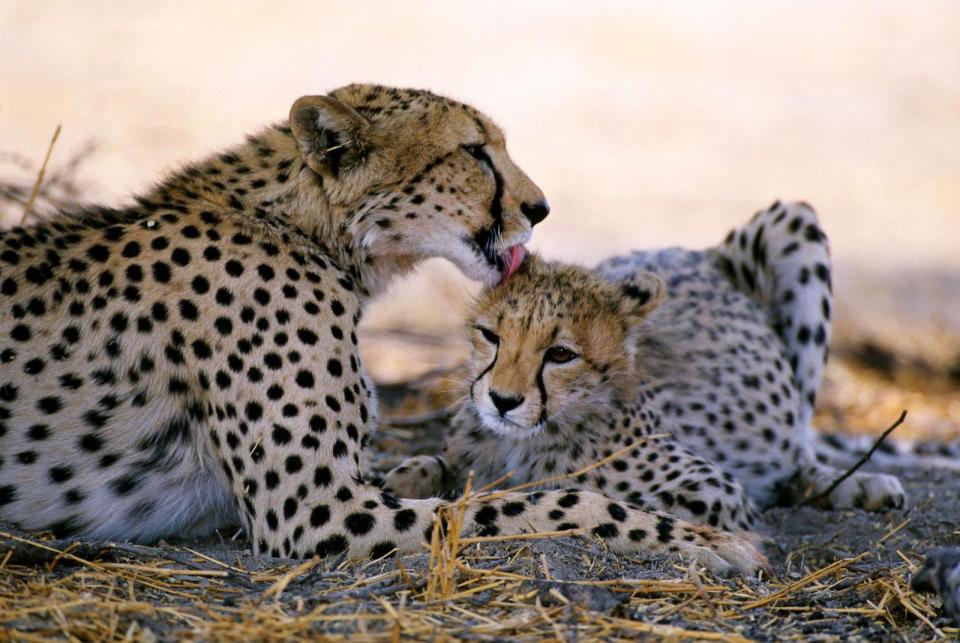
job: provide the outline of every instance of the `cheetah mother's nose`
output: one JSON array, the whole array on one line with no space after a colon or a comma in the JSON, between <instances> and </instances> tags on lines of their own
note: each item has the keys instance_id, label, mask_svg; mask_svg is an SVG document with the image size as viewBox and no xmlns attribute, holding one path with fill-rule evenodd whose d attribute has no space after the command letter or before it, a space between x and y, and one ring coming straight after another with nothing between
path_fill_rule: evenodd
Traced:
<instances>
[{"instance_id":1,"label":"cheetah mother's nose","mask_svg":"<svg viewBox=\"0 0 960 643\"><path fill-rule=\"evenodd\" d=\"M550 211L550 207L546 200L541 200L534 203L523 202L520 207L522 213L525 215L532 225L536 225L537 224L547 217Z\"/></svg>"}]
</instances>

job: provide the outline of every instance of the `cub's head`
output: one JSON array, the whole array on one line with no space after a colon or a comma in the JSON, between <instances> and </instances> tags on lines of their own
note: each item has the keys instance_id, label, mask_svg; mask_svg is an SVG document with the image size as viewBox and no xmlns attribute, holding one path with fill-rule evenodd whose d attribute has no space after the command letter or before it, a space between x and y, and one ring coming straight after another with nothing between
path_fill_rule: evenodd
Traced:
<instances>
[{"instance_id":1,"label":"cub's head","mask_svg":"<svg viewBox=\"0 0 960 643\"><path fill-rule=\"evenodd\" d=\"M545 218L550 210L541 191L508 156L502 131L487 117L471 107L426 91L389 88L369 85L350 85L325 96L304 96L291 108L290 127L304 161L346 230L362 248L370 262L405 268L424 258L435 256L448 258L469 277L492 285L511 275L523 258L522 245L530 239L532 227Z\"/></svg>"},{"instance_id":2,"label":"cub's head","mask_svg":"<svg viewBox=\"0 0 960 643\"><path fill-rule=\"evenodd\" d=\"M469 401L486 428L504 436L523 437L537 433L549 422L560 424L575 422L592 409L609 403L618 392L627 390L634 380L637 342L643 320L663 299L666 285L653 273L640 273L621 282L607 282L585 268L544 261L530 255L507 284L485 291L478 300L471 315L472 356L469 365L470 396Z\"/></svg>"}]
</instances>

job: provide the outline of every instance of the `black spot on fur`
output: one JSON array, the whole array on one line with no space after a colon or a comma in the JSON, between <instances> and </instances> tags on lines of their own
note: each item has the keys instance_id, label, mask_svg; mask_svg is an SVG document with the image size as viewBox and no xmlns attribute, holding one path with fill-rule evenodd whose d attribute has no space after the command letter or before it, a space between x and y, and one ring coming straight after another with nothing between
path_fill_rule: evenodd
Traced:
<instances>
[{"instance_id":1,"label":"black spot on fur","mask_svg":"<svg viewBox=\"0 0 960 643\"><path fill-rule=\"evenodd\" d=\"M394 514L394 526L398 533L402 533L408 531L416 523L417 517L416 512L411 509L402 509Z\"/></svg>"},{"instance_id":2,"label":"black spot on fur","mask_svg":"<svg viewBox=\"0 0 960 643\"><path fill-rule=\"evenodd\" d=\"M602 523L593 528L593 533L602 538L613 538L618 535L619 531L615 525L611 523Z\"/></svg>"},{"instance_id":3,"label":"black spot on fur","mask_svg":"<svg viewBox=\"0 0 960 643\"><path fill-rule=\"evenodd\" d=\"M354 535L359 536L367 534L374 528L376 521L372 514L365 512L356 512L348 515L345 520L345 527Z\"/></svg>"}]
</instances>

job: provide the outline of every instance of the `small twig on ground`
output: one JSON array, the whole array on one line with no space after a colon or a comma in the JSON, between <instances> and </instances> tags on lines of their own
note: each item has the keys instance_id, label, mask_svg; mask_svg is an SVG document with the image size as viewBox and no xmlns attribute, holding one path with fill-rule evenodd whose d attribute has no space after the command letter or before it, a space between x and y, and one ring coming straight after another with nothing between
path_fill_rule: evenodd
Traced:
<instances>
[{"instance_id":1,"label":"small twig on ground","mask_svg":"<svg viewBox=\"0 0 960 643\"><path fill-rule=\"evenodd\" d=\"M275 602L279 603L284 590L295 578L310 571L310 570L323 563L324 558L312 558L305 561L296 567L288 571L273 584L261 594L258 602L273 597Z\"/></svg>"},{"instance_id":2,"label":"small twig on ground","mask_svg":"<svg viewBox=\"0 0 960 643\"><path fill-rule=\"evenodd\" d=\"M889 435L904 422L907 415L907 410L903 410L899 418L887 429L882 433L867 452L849 469L826 488L823 492L808 498L802 502L802 505L810 505L824 498L826 498L841 484L869 460L872 455Z\"/></svg>"},{"instance_id":3,"label":"small twig on ground","mask_svg":"<svg viewBox=\"0 0 960 643\"><path fill-rule=\"evenodd\" d=\"M872 552L864 552L854 557L838 560L820 569L810 573L804 577L763 598L746 603L740 606L744 609L754 609L777 601L808 585L821 578L853 565L868 557L872 556Z\"/></svg>"},{"instance_id":4,"label":"small twig on ground","mask_svg":"<svg viewBox=\"0 0 960 643\"><path fill-rule=\"evenodd\" d=\"M100 558L105 549L103 545L79 543L75 541L54 541L49 544L21 537L4 531L0 531L0 539L5 539L10 542L0 542L0 548L14 553L6 558L6 563L31 565L48 564L66 559L101 572L105 569L96 561L91 561L86 558Z\"/></svg>"},{"instance_id":5,"label":"small twig on ground","mask_svg":"<svg viewBox=\"0 0 960 643\"><path fill-rule=\"evenodd\" d=\"M61 125L58 124L49 145L43 162L38 173L34 186L25 206L20 225L25 225L33 205L40 191L46 171L47 165L50 159L54 145L59 137L61 130Z\"/></svg>"},{"instance_id":6,"label":"small twig on ground","mask_svg":"<svg viewBox=\"0 0 960 643\"><path fill-rule=\"evenodd\" d=\"M55 562L61 563L65 557L72 564L85 564L92 559L100 561L117 561L116 555L107 544L94 542L80 542L69 539L41 542L0 531L0 554L8 554L7 563L18 565L48 565Z\"/></svg>"}]
</instances>

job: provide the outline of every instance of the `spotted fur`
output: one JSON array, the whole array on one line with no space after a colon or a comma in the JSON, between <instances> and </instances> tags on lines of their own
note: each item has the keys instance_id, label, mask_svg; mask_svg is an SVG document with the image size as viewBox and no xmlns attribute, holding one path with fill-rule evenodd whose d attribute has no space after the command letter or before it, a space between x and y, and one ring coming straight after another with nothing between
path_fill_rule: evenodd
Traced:
<instances>
[{"instance_id":1,"label":"spotted fur","mask_svg":"<svg viewBox=\"0 0 960 643\"><path fill-rule=\"evenodd\" d=\"M364 446L376 423L376 400L358 353L356 330L365 303L394 277L428 256L447 257L469 276L492 285L504 275L504 251L529 239L532 227L549 212L542 193L508 157L501 131L480 111L428 92L353 85L324 96L305 96L294 103L289 120L264 130L238 146L186 167L125 208L63 213L39 224L2 232L0 242L0 517L24 528L107 538L143 540L208 533L218 526L241 522L257 552L296 557L345 553L356 557L417 550L431 529L440 500L401 500L364 480ZM686 552L714 568L753 572L764 560L747 542L721 533L628 508L588 492L515 495L479 501L466 515L466 528L483 533L509 533L555 526L545 515L559 503L584 504L590 516L578 525L625 551L669 549Z\"/></svg>"},{"instance_id":2,"label":"spotted fur","mask_svg":"<svg viewBox=\"0 0 960 643\"><path fill-rule=\"evenodd\" d=\"M470 386L445 447L452 481L472 469L482 485L512 471L511 482L527 482L573 472L632 443L636 448L578 479L579 486L645 507L728 529L750 529L755 513L753 506L787 502L824 490L841 472L816 462L810 418L829 343L831 297L829 252L814 211L804 203L775 204L729 235L723 244L706 252L678 249L636 253L606 261L594 271L531 258L507 285L484 293L471 316L472 357L468 366ZM884 474L856 473L829 495L824 504L834 508L861 506L871 509L902 506L906 498L897 479ZM425 496L437 491L426 485L438 465L422 458L387 476L386 487Z\"/></svg>"}]
</instances>

